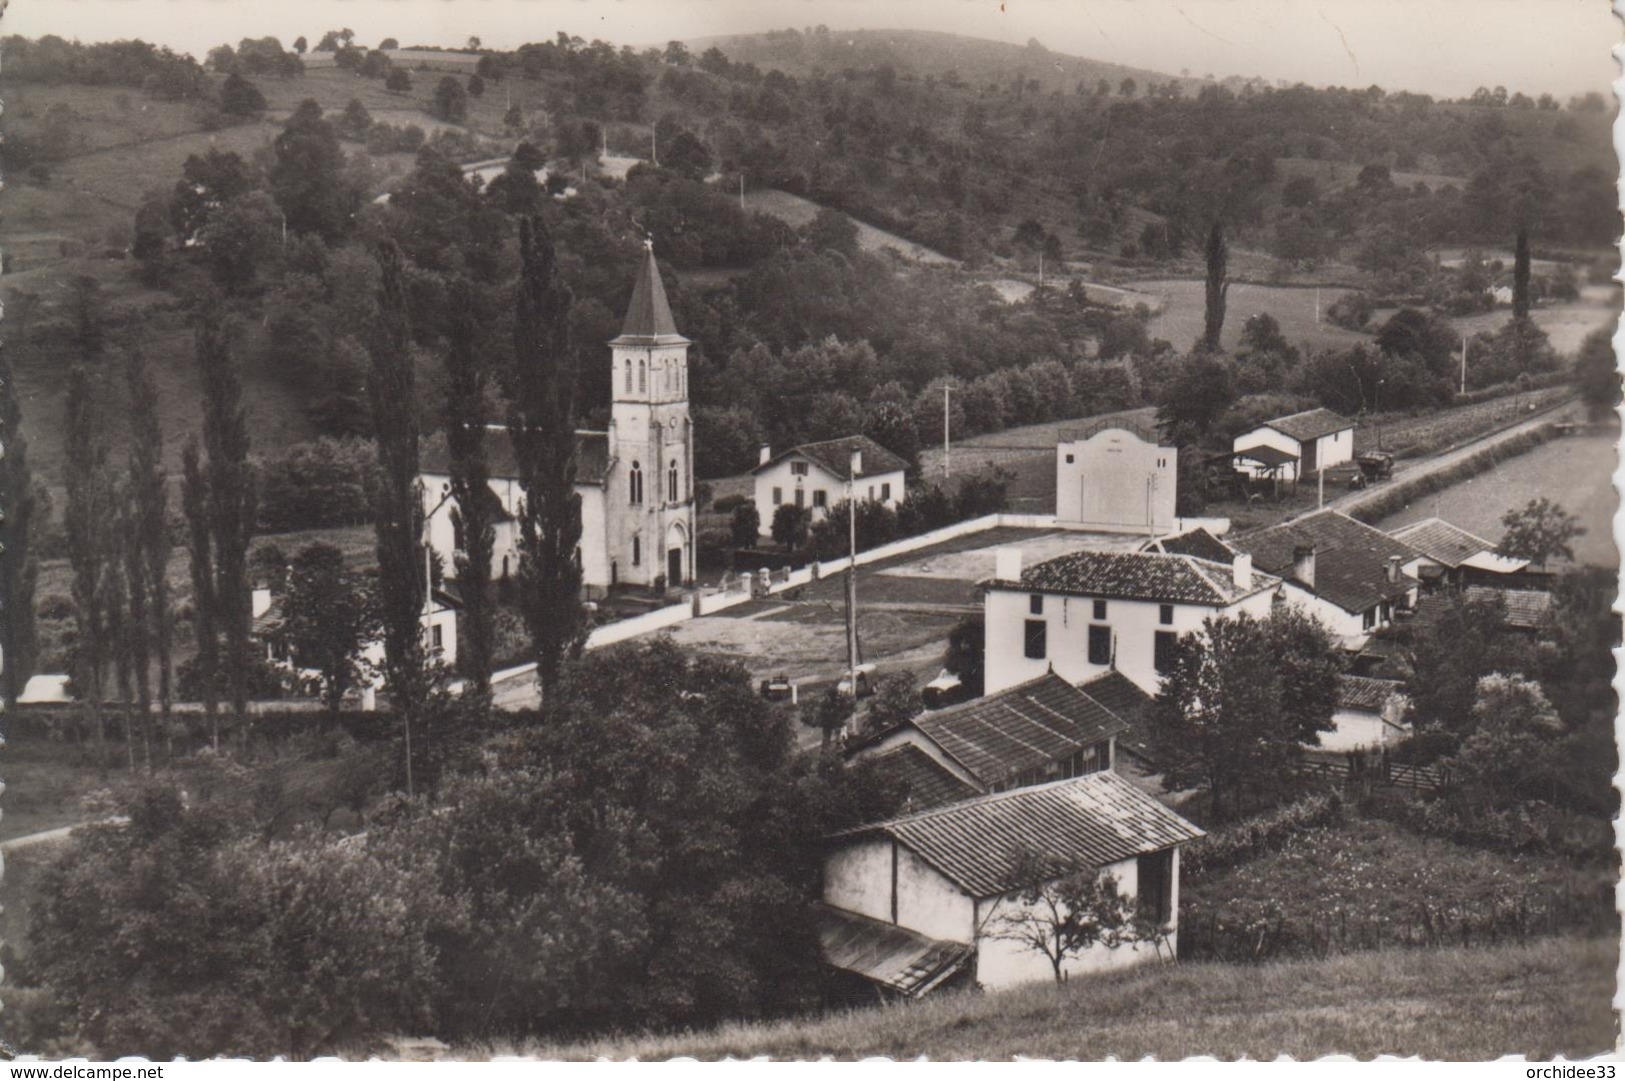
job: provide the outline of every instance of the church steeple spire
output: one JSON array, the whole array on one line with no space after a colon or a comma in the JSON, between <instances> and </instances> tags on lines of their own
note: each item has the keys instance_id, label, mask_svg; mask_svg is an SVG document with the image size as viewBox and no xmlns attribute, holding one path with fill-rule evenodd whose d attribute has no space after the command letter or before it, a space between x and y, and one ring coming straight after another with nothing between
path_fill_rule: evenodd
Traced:
<instances>
[{"instance_id":1,"label":"church steeple spire","mask_svg":"<svg viewBox=\"0 0 1625 1081\"><path fill-rule=\"evenodd\" d=\"M620 336L613 341L611 345L648 345L686 343L687 339L678 334L653 250L652 240L645 239L644 250Z\"/></svg>"}]
</instances>

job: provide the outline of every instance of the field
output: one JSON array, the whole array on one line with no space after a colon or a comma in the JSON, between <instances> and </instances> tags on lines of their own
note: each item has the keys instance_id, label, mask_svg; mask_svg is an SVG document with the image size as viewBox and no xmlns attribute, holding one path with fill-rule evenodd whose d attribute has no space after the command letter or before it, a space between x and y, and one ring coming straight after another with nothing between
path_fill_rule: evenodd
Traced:
<instances>
[{"instance_id":1,"label":"field","mask_svg":"<svg viewBox=\"0 0 1625 1081\"><path fill-rule=\"evenodd\" d=\"M1430 413L1411 415L1383 414L1363 419L1355 430L1355 452L1360 453L1382 449L1404 458L1436 453L1506 426L1572 396L1572 387L1559 386L1520 393Z\"/></svg>"},{"instance_id":2,"label":"field","mask_svg":"<svg viewBox=\"0 0 1625 1081\"><path fill-rule=\"evenodd\" d=\"M1370 337L1314 318L1317 291L1322 311L1349 290L1333 288L1283 287L1236 283L1229 289L1227 315L1221 341L1226 350L1232 351L1238 346L1246 318L1265 311L1277 320L1286 339L1295 346L1322 349L1343 349L1370 341ZM1178 350L1188 350L1202 334L1205 308L1205 282L1194 280L1151 280L1134 283L1134 288L1146 294L1157 313L1149 325L1151 337L1167 339Z\"/></svg>"},{"instance_id":3,"label":"field","mask_svg":"<svg viewBox=\"0 0 1625 1081\"><path fill-rule=\"evenodd\" d=\"M787 192L774 189L759 189L746 192L745 203L748 210L777 217L793 227L799 227L812 221L820 208L819 204ZM925 263L957 265L957 261L947 256L901 237L854 219L858 232L858 245L864 251L879 251L889 247L896 249L911 259Z\"/></svg>"},{"instance_id":4,"label":"field","mask_svg":"<svg viewBox=\"0 0 1625 1081\"><path fill-rule=\"evenodd\" d=\"M1620 557L1613 541L1613 519L1620 502L1611 482L1617 459L1614 439L1605 437L1573 437L1554 440L1526 454L1506 460L1488 471L1428 497L1374 524L1387 531L1435 515L1490 540L1499 540L1503 530L1499 520L1507 510L1521 507L1532 498L1547 497L1578 517L1588 531L1573 544L1577 561L1596 565L1616 566Z\"/></svg>"},{"instance_id":5,"label":"field","mask_svg":"<svg viewBox=\"0 0 1625 1081\"><path fill-rule=\"evenodd\" d=\"M1537 307L1530 313L1533 320L1548 335L1551 345L1559 354L1570 355L1576 351L1586 336L1598 329L1614 326L1620 309L1619 289L1611 286L1585 286L1580 300ZM1452 319L1459 332L1466 334L1492 332L1505 324L1509 317L1509 310L1499 309L1492 312ZM1472 355L1469 351L1469 380L1471 376Z\"/></svg>"},{"instance_id":6,"label":"field","mask_svg":"<svg viewBox=\"0 0 1625 1081\"><path fill-rule=\"evenodd\" d=\"M592 1043L459 1050L458 1054L524 1054L546 1059L725 1057L811 1058L828 1055L844 1060L870 1057L1009 1060L1017 1056L1051 1059L1175 1060L1196 1055L1267 1060L1283 1054L1301 1060L1339 1053L1367 1060L1383 1053L1437 1060L1483 1060L1516 1053L1539 1059L1596 1055L1614 1050L1618 1029L1611 1009L1618 944L1589 938L1560 938L1513 946L1467 949L1373 951L1322 960L1245 965L1182 963L1079 979L1061 987L1038 985L999 994L947 994L918 1004L862 1009L815 1019L762 1024L732 1024L704 1033L604 1040Z\"/></svg>"}]
</instances>

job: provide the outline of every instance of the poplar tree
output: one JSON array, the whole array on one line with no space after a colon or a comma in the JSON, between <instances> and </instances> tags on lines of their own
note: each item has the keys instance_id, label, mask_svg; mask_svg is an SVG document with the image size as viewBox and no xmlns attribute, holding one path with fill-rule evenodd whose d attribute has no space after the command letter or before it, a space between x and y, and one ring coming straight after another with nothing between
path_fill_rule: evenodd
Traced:
<instances>
[{"instance_id":1,"label":"poplar tree","mask_svg":"<svg viewBox=\"0 0 1625 1081\"><path fill-rule=\"evenodd\" d=\"M208 481L202 464L198 438L193 434L183 450L183 510L187 525L187 541L193 598L193 626L196 649L195 668L199 696L205 718L210 728L212 746L219 748L218 708L219 694L219 638L215 615L216 611L213 548L208 509Z\"/></svg>"},{"instance_id":2,"label":"poplar tree","mask_svg":"<svg viewBox=\"0 0 1625 1081\"><path fill-rule=\"evenodd\" d=\"M1221 351L1221 334L1225 319L1228 287L1227 264L1228 248L1224 233L1223 218L1215 217L1212 221L1206 243L1206 265L1204 331L1198 351L1216 353Z\"/></svg>"},{"instance_id":3,"label":"poplar tree","mask_svg":"<svg viewBox=\"0 0 1625 1081\"><path fill-rule=\"evenodd\" d=\"M38 502L28 458L28 446L21 430L22 413L10 360L10 350L0 344L0 509L5 514L0 520L0 660L5 702L16 701L33 672L37 651L34 599L38 575L38 560L31 541Z\"/></svg>"},{"instance_id":4,"label":"poplar tree","mask_svg":"<svg viewBox=\"0 0 1625 1081\"><path fill-rule=\"evenodd\" d=\"M142 718L142 731L150 766L151 669L154 659L157 663L158 698L162 713L163 731L168 733L172 700L172 621L167 574L171 546L167 526L168 495L156 390L140 350L127 353L125 371L131 418L131 440L128 485L130 520L125 542L133 652L137 695Z\"/></svg>"},{"instance_id":5,"label":"poplar tree","mask_svg":"<svg viewBox=\"0 0 1625 1081\"><path fill-rule=\"evenodd\" d=\"M77 363L70 372L66 416L65 533L72 578L71 593L75 607L77 636L72 674L95 730L99 757L105 764L104 679L109 653L107 603L108 539L115 531L115 506L109 471L104 418L100 415L91 378L83 365Z\"/></svg>"},{"instance_id":6,"label":"poplar tree","mask_svg":"<svg viewBox=\"0 0 1625 1081\"><path fill-rule=\"evenodd\" d=\"M489 589L498 503L489 487L490 471L485 446L484 400L487 372L477 349L477 319L474 290L467 278L459 278L452 286L450 301L449 348L446 356L447 392L444 421L449 456L451 512L460 544L455 560L455 572L463 608L459 631L459 661L469 684L466 694L488 695L493 661L493 614Z\"/></svg>"},{"instance_id":7,"label":"poplar tree","mask_svg":"<svg viewBox=\"0 0 1625 1081\"><path fill-rule=\"evenodd\" d=\"M516 296L514 398L510 407L509 426L524 498L519 515L521 556L518 594L532 637L538 679L545 695L556 686L564 658L578 655L585 638L584 612L580 600L582 574L575 555L582 531L580 496L575 491L574 391L577 369L569 340L568 319L572 296L558 277L554 244L540 219L520 220L521 275Z\"/></svg>"}]
</instances>

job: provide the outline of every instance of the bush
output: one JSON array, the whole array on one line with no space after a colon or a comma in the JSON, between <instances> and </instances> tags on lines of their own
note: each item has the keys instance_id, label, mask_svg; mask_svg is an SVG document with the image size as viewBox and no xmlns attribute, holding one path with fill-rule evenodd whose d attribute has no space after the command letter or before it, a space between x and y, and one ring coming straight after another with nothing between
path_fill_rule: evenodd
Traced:
<instances>
[{"instance_id":1,"label":"bush","mask_svg":"<svg viewBox=\"0 0 1625 1081\"><path fill-rule=\"evenodd\" d=\"M711 505L711 511L718 513L726 513L748 504L754 505L754 500L752 496L745 494L735 494L716 499Z\"/></svg>"},{"instance_id":2,"label":"bush","mask_svg":"<svg viewBox=\"0 0 1625 1081\"><path fill-rule=\"evenodd\" d=\"M1335 793L1310 796L1257 816L1214 830L1186 847L1181 854L1182 871L1193 878L1218 872L1278 849L1289 839L1308 831L1330 827L1341 822L1343 808L1340 796Z\"/></svg>"},{"instance_id":3,"label":"bush","mask_svg":"<svg viewBox=\"0 0 1625 1081\"><path fill-rule=\"evenodd\" d=\"M1371 296L1363 292L1350 292L1341 296L1326 308L1326 316L1329 322L1342 328L1356 331L1364 329L1376 309L1376 302Z\"/></svg>"},{"instance_id":4,"label":"bush","mask_svg":"<svg viewBox=\"0 0 1625 1081\"><path fill-rule=\"evenodd\" d=\"M278 456L260 464L259 528L268 533L364 524L371 520L370 493L377 460L370 444L357 440L322 439L295 445Z\"/></svg>"}]
</instances>

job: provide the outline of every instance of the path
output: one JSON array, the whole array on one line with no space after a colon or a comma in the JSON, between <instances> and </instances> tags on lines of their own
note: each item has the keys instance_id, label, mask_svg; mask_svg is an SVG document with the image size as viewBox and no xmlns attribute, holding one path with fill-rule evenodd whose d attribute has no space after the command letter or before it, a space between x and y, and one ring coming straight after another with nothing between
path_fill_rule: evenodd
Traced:
<instances>
[{"instance_id":1,"label":"path","mask_svg":"<svg viewBox=\"0 0 1625 1081\"><path fill-rule=\"evenodd\" d=\"M110 818L68 825L21 836L0 843L0 852L11 852L15 850L49 842L66 839L73 831L87 825L106 823L118 824L129 821L123 816L115 816Z\"/></svg>"}]
</instances>

